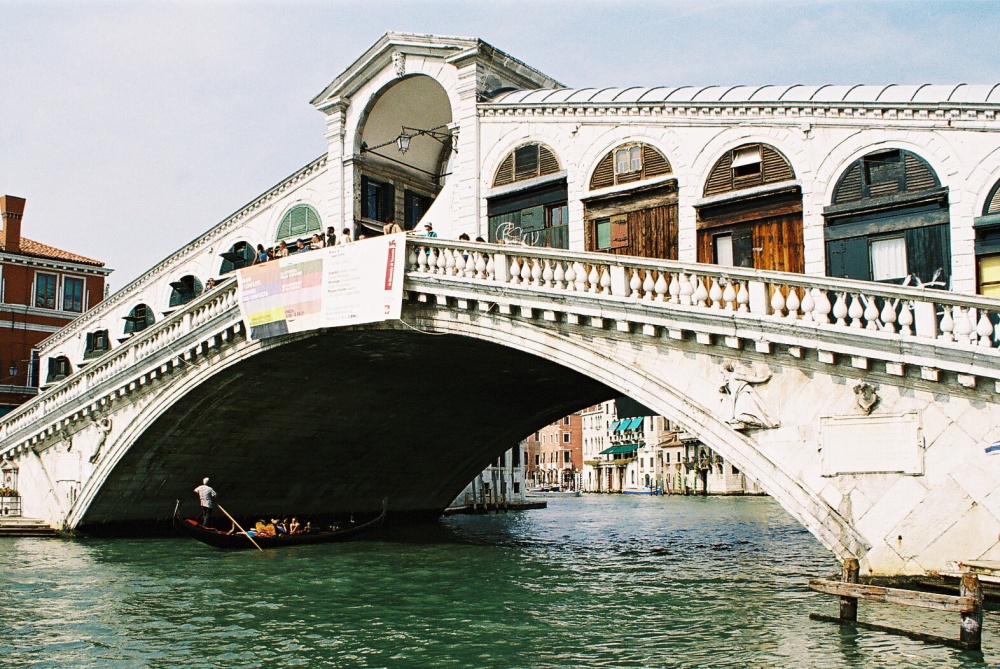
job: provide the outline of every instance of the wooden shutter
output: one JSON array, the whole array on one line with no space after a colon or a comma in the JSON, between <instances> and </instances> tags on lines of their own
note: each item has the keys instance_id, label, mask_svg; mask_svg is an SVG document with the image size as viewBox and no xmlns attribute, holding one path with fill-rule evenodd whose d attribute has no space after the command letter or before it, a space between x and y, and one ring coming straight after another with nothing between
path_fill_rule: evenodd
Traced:
<instances>
[{"instance_id":1,"label":"wooden shutter","mask_svg":"<svg viewBox=\"0 0 1000 669\"><path fill-rule=\"evenodd\" d=\"M496 187L511 184L514 180L514 154L510 153L503 161L498 169L494 180L493 187Z\"/></svg>"},{"instance_id":2,"label":"wooden shutter","mask_svg":"<svg viewBox=\"0 0 1000 669\"><path fill-rule=\"evenodd\" d=\"M704 195L709 196L715 195L730 191L733 187L732 176L732 152L730 151L720 158L710 172L705 188Z\"/></svg>"},{"instance_id":3,"label":"wooden shutter","mask_svg":"<svg viewBox=\"0 0 1000 669\"><path fill-rule=\"evenodd\" d=\"M984 215L988 215L1000 213L1000 181L994 187L991 196L987 201L984 211Z\"/></svg>"},{"instance_id":4,"label":"wooden shutter","mask_svg":"<svg viewBox=\"0 0 1000 669\"><path fill-rule=\"evenodd\" d=\"M614 151L611 151L602 158L593 174L590 185L591 190L613 186L614 184Z\"/></svg>"},{"instance_id":5,"label":"wooden shutter","mask_svg":"<svg viewBox=\"0 0 1000 669\"><path fill-rule=\"evenodd\" d=\"M519 181L535 177L539 175L539 170L540 156L539 145L534 144L520 147L514 151L514 181Z\"/></svg>"},{"instance_id":6,"label":"wooden shutter","mask_svg":"<svg viewBox=\"0 0 1000 669\"><path fill-rule=\"evenodd\" d=\"M911 191L924 190L938 187L940 184L934 172L927 163L914 154L908 151L903 151L905 167L905 191Z\"/></svg>"},{"instance_id":7,"label":"wooden shutter","mask_svg":"<svg viewBox=\"0 0 1000 669\"><path fill-rule=\"evenodd\" d=\"M862 183L862 162L859 160L853 163L843 175L835 188L832 204L838 204L860 200L863 194Z\"/></svg>"},{"instance_id":8,"label":"wooden shutter","mask_svg":"<svg viewBox=\"0 0 1000 669\"><path fill-rule=\"evenodd\" d=\"M547 147L539 145L539 168L538 175L543 176L555 173L559 171L559 164L557 159L553 153Z\"/></svg>"},{"instance_id":9,"label":"wooden shutter","mask_svg":"<svg viewBox=\"0 0 1000 669\"><path fill-rule=\"evenodd\" d=\"M768 145L761 145L762 160L763 182L767 184L795 179L794 169L782 154L772 147Z\"/></svg>"},{"instance_id":10,"label":"wooden shutter","mask_svg":"<svg viewBox=\"0 0 1000 669\"><path fill-rule=\"evenodd\" d=\"M644 179L671 173L672 169L669 163L663 154L653 147L648 145L643 145L642 150Z\"/></svg>"}]
</instances>

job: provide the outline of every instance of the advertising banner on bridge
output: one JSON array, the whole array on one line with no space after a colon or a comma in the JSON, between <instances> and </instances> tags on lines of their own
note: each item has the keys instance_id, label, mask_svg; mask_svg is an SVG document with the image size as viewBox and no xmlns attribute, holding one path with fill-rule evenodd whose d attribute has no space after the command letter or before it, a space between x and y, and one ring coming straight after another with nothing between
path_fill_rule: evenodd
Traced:
<instances>
[{"instance_id":1,"label":"advertising banner on bridge","mask_svg":"<svg viewBox=\"0 0 1000 669\"><path fill-rule=\"evenodd\" d=\"M348 244L295 254L291 256L241 269L238 273L238 301L251 339L255 340L316 329L399 319L402 306L402 288L405 263L405 233L362 240Z\"/></svg>"}]
</instances>

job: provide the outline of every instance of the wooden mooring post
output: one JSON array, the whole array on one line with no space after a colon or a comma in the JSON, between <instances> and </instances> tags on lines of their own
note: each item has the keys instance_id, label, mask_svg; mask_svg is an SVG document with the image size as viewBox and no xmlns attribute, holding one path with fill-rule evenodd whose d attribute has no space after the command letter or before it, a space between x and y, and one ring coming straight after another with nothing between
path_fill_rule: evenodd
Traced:
<instances>
[{"instance_id":1,"label":"wooden mooring post","mask_svg":"<svg viewBox=\"0 0 1000 669\"><path fill-rule=\"evenodd\" d=\"M815 591L840 597L840 616L836 617L810 613L810 619L852 625L859 628L898 634L919 640L967 650L981 650L983 614L983 591L978 576L973 573L963 573L959 596L947 595L869 585L859 583L859 561L849 557L843 564L842 581L815 579L809 580L809 587ZM944 637L871 623L857 621L859 599L960 613L961 619L959 639Z\"/></svg>"}]
</instances>

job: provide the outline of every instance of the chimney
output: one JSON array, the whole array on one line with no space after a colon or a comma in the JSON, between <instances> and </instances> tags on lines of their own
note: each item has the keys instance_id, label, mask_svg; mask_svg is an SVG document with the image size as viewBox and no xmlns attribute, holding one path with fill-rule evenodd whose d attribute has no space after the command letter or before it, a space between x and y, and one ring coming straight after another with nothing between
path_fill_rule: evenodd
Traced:
<instances>
[{"instance_id":1,"label":"chimney","mask_svg":"<svg viewBox=\"0 0 1000 669\"><path fill-rule=\"evenodd\" d=\"M10 195L0 196L0 222L2 222L2 230L0 230L0 245L5 251L16 253L20 251L21 243L21 222L26 199Z\"/></svg>"}]
</instances>

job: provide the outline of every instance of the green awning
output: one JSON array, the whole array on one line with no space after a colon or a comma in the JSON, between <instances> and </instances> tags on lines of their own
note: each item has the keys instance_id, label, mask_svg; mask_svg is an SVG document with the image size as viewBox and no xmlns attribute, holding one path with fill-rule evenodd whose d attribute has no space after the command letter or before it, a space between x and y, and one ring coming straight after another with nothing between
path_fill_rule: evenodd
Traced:
<instances>
[{"instance_id":1,"label":"green awning","mask_svg":"<svg viewBox=\"0 0 1000 669\"><path fill-rule=\"evenodd\" d=\"M616 445L604 450L599 454L604 455L622 454L634 452L638 449L639 445L637 444L622 444L620 445Z\"/></svg>"}]
</instances>

